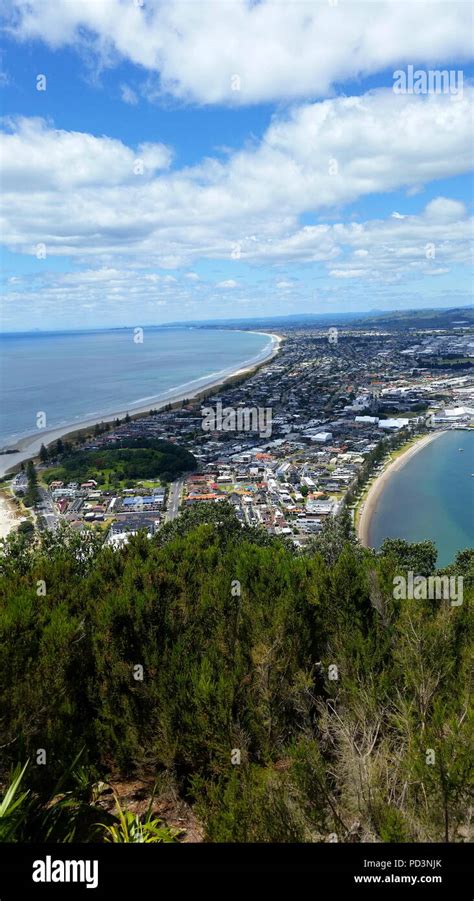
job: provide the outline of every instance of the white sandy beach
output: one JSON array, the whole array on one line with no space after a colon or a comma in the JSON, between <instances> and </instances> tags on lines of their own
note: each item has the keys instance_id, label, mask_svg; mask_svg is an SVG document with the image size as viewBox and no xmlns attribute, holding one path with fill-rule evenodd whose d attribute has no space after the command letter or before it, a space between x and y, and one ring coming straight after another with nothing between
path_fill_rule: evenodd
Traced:
<instances>
[{"instance_id":1,"label":"white sandy beach","mask_svg":"<svg viewBox=\"0 0 474 901\"><path fill-rule=\"evenodd\" d=\"M369 540L370 524L383 491L389 479L395 472L399 470L417 453L442 434L444 434L444 431L437 431L421 438L413 445L408 448L405 452L399 455L375 481L371 487L361 506L357 527L357 531L360 542L365 547L370 547Z\"/></svg>"},{"instance_id":2,"label":"white sandy beach","mask_svg":"<svg viewBox=\"0 0 474 901\"><path fill-rule=\"evenodd\" d=\"M26 436L13 443L4 446L2 450L13 448L18 449L14 453L0 454L0 477L6 475L9 471L20 463L37 456L43 443L46 447L61 438L72 435L85 429L91 429L97 422L110 422L117 418L122 419L128 414L132 417L146 413L151 409L161 410L169 403L173 404L181 401L186 398L190 400L199 397L202 393L222 386L230 379L251 372L264 363L268 363L279 351L281 343L284 339L279 334L260 332L271 337L273 342L267 356L258 359L248 366L220 376L200 385L192 391L188 390L180 390L167 396L165 400L154 402L149 400L145 406L134 408L132 404L128 409L123 409L74 424L67 424L49 429L42 429L32 435Z\"/></svg>"},{"instance_id":3,"label":"white sandy beach","mask_svg":"<svg viewBox=\"0 0 474 901\"><path fill-rule=\"evenodd\" d=\"M0 539L5 538L20 521L16 513L12 502L2 493L0 493Z\"/></svg>"}]
</instances>

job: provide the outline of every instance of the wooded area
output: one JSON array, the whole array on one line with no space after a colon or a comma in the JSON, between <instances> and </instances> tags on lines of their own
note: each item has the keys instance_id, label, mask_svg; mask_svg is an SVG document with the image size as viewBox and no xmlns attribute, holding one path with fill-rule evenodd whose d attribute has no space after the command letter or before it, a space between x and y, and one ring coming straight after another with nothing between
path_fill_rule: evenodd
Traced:
<instances>
[{"instance_id":1,"label":"wooded area","mask_svg":"<svg viewBox=\"0 0 474 901\"><path fill-rule=\"evenodd\" d=\"M44 475L44 479L48 484L57 479L67 482L74 480L82 482L93 478L100 483L104 482L106 473L112 472L115 479L124 480L160 478L164 481L172 481L185 472L195 468L196 462L192 454L185 449L170 442L150 439L135 440L122 440L120 445L97 449L75 450L63 455L59 466L49 469Z\"/></svg>"},{"instance_id":2,"label":"wooded area","mask_svg":"<svg viewBox=\"0 0 474 901\"><path fill-rule=\"evenodd\" d=\"M468 787L472 772L472 711L469 706L474 550L459 554L451 572L464 575L464 600L458 607L439 600L393 600L393 577L399 571L433 572L433 546L388 542L380 554L360 548L344 515L331 522L306 553L298 555L282 540L241 525L225 503L187 511L150 540L140 534L119 551L102 546L99 536L59 530L35 541L17 534L2 543L0 592L0 664L1 782L7 785L13 766L30 761L24 780L37 806L46 802L60 777L67 773L65 790L78 783L69 770L80 751L82 789L112 775L150 774L171 780L178 795L192 805L210 841L325 841L333 834L341 841L465 841L468 827ZM95 819L82 814L76 837L93 839ZM41 830L23 822L8 837L41 837ZM51 839L65 840L65 833L52 824ZM37 764L38 748L46 751L46 764Z\"/></svg>"}]
</instances>

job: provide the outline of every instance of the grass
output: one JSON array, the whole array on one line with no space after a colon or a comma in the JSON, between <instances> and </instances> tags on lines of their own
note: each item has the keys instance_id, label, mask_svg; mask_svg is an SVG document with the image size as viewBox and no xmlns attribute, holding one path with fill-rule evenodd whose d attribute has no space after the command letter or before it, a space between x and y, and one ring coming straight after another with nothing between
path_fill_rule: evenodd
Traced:
<instances>
[{"instance_id":1,"label":"grass","mask_svg":"<svg viewBox=\"0 0 474 901\"><path fill-rule=\"evenodd\" d=\"M159 487L163 487L161 482L158 478L154 480L141 480L137 481L137 487L154 488Z\"/></svg>"},{"instance_id":2,"label":"grass","mask_svg":"<svg viewBox=\"0 0 474 901\"><path fill-rule=\"evenodd\" d=\"M387 458L389 463L393 462L393 461L401 456L409 449L417 443L421 438L426 436L418 435L411 439L410 439L400 447L390 452L384 460L384 462Z\"/></svg>"},{"instance_id":3,"label":"grass","mask_svg":"<svg viewBox=\"0 0 474 901\"><path fill-rule=\"evenodd\" d=\"M110 478L118 472L111 467L95 474L101 478L96 478L97 486L94 490L103 491L122 491L129 486L128 482L133 482L133 488L141 487L151 489L164 486L160 479L141 480L143 479L128 479L122 478L113 482ZM39 482L42 487L48 490L51 482L58 478L61 473L61 467L55 467L44 471L44 474L40 474ZM72 478L68 481L78 481ZM46 474L48 477L47 481L45 478Z\"/></svg>"}]
</instances>

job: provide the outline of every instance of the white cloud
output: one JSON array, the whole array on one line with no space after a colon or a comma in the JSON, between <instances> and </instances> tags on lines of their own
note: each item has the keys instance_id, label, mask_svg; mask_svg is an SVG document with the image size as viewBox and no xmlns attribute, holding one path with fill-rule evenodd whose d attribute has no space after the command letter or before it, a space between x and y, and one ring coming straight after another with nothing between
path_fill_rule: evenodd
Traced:
<instances>
[{"instance_id":1,"label":"white cloud","mask_svg":"<svg viewBox=\"0 0 474 901\"><path fill-rule=\"evenodd\" d=\"M318 210L322 215L368 194L379 193L465 172L471 166L470 89L466 88L463 99L452 103L448 96L398 96L385 89L358 97L340 98L301 106L285 116L275 118L258 145L231 154L224 160L207 159L197 166L167 171L172 151L162 144L143 144L133 150L116 139L54 129L52 125L35 118L9 121L3 140L4 214L2 238L10 248L32 254L38 242L46 243L48 255L70 255L112 266L117 255L126 255L129 260L167 268L191 265L196 258L235 259L236 246L243 261L333 260L341 255L336 227L324 224L298 228L299 216ZM459 203L446 199L431 202L427 210L426 221L451 223L463 216ZM145 164L143 174L134 174L137 157ZM330 174L328 160L338 160L337 175Z\"/></svg>"},{"instance_id":2,"label":"white cloud","mask_svg":"<svg viewBox=\"0 0 474 901\"><path fill-rule=\"evenodd\" d=\"M472 244L472 223L463 204L455 203L457 216L450 219L450 227L446 229L445 213L451 202L441 197L430 202L422 213L384 220L374 220L363 223L338 224L331 227L331 236L338 246L341 260L337 267L330 270L329 274L336 278L363 278L367 281L395 282L422 275L442 275L450 270L444 266L439 266L440 262L469 266ZM353 265L357 258L357 268Z\"/></svg>"},{"instance_id":3,"label":"white cloud","mask_svg":"<svg viewBox=\"0 0 474 901\"><path fill-rule=\"evenodd\" d=\"M120 87L121 95L122 100L126 103L130 105L137 105L139 99L136 93L131 87L126 84L122 84Z\"/></svg>"},{"instance_id":4,"label":"white cloud","mask_svg":"<svg viewBox=\"0 0 474 901\"><path fill-rule=\"evenodd\" d=\"M203 279L190 281L186 272L170 276L162 271L152 271L144 263L117 257L114 264L70 272L57 272L46 269L9 278L2 296L4 328L11 322L24 328L43 327L45 322L57 325L77 322L106 325L156 321L157 314L160 321L202 319L223 315L226 311L230 317L237 302L252 315L256 309L269 315L313 308L314 301L308 281L302 277L297 281L282 279L276 284L286 284L291 287L275 289L273 280L266 278L248 283L244 274L238 279L227 279L218 286ZM426 305L426 297L418 294L413 286L427 275L435 278L429 304L446 306L446 286L443 280L454 266L457 270L469 260L469 247L472 225L463 209L460 221L452 222L447 233L443 220L427 216L425 212L399 220L370 220L363 223L335 224L326 226L327 256L310 269L316 278L318 309L331 309L337 297L343 297L345 309L365 309L368 303L379 308ZM470 270L465 266L464 291L461 283L457 291L449 283L449 298L452 304L462 305L470 302ZM300 229L299 260L310 260L313 249L308 233ZM427 259L426 243L431 241L435 248L435 259ZM281 258L286 259L286 246L280 246ZM257 263L259 250L258 242L254 242ZM238 286L225 292L229 282ZM436 278L441 279L437 288Z\"/></svg>"},{"instance_id":5,"label":"white cloud","mask_svg":"<svg viewBox=\"0 0 474 901\"><path fill-rule=\"evenodd\" d=\"M426 208L426 216L430 219L440 222L441 221L445 223L454 222L462 218L465 213L465 208L462 202L456 201L443 197L438 197L431 201Z\"/></svg>"},{"instance_id":6,"label":"white cloud","mask_svg":"<svg viewBox=\"0 0 474 901\"><path fill-rule=\"evenodd\" d=\"M234 288L238 287L238 283L236 281L232 279L228 279L220 282L216 284L216 288L221 289L234 289Z\"/></svg>"},{"instance_id":7,"label":"white cloud","mask_svg":"<svg viewBox=\"0 0 474 901\"><path fill-rule=\"evenodd\" d=\"M151 143L141 143L138 148L138 157L144 163L145 169L152 173L162 169L166 169L170 166L172 158L172 153L170 148L161 144Z\"/></svg>"},{"instance_id":8,"label":"white cloud","mask_svg":"<svg viewBox=\"0 0 474 901\"><path fill-rule=\"evenodd\" d=\"M376 293L382 286L385 291L403 285L403 299L410 298L410 283L420 277L448 275L451 268L469 264L472 223L462 207L459 220L451 222L448 232L442 214L442 204L431 202L428 215L425 211L416 216L407 215L403 220L372 220L362 223L340 223L317 227L324 228L326 253L320 255L320 262L315 271L319 277L319 287L323 292L331 282L338 290L338 283L343 282L346 305L352 285L359 285L362 292L370 284L370 298L385 299ZM173 275L150 271L143 262L132 265L122 259L114 264L65 273L48 271L31 275L26 274L9 279L3 295L6 309L13 308L23 313L27 325L29 315L38 315L38 310L54 311L57 316L78 315L85 305L92 304L105 323L121 321L121 313L138 309L152 321L154 309L159 305L169 309L166 319L219 315L224 290L233 291L232 303L236 298L247 304L250 291L244 276L238 279L229 278L213 285L203 280L190 280L187 273ZM275 311L276 298L290 297L300 305L308 300L307 283L281 279L276 282L277 293L267 280L257 285L252 280L250 304L264 309L267 301L270 305L268 312ZM298 261L310 261L314 251L314 236L310 230L302 229L294 236L293 248L298 248ZM275 256L287 261L288 245L275 237ZM435 249L435 258L428 257L426 251L427 243ZM358 309L364 308L367 298L366 292L359 301ZM263 249L255 242L255 262ZM433 213L437 208L440 214L438 220ZM392 303L401 303L399 294Z\"/></svg>"},{"instance_id":9,"label":"white cloud","mask_svg":"<svg viewBox=\"0 0 474 901\"><path fill-rule=\"evenodd\" d=\"M361 269L333 269L335 270L330 270L329 275L336 278L356 278L361 277L365 275L365 270Z\"/></svg>"},{"instance_id":10,"label":"white cloud","mask_svg":"<svg viewBox=\"0 0 474 901\"><path fill-rule=\"evenodd\" d=\"M104 66L126 59L156 75L156 84L148 83L148 93L167 93L181 99L205 103L241 104L284 99L324 96L334 83L370 74L407 63L429 64L436 60L469 59L471 54L471 6L462 0L401 2L385 0L335 4L310 0L260 0L259 4L248 0L202 0L198 3L187 0L147 0L143 7L128 0L12 0L11 26L18 39L41 38L54 48L74 43L96 53ZM240 78L240 90L233 90L233 76Z\"/></svg>"},{"instance_id":11,"label":"white cloud","mask_svg":"<svg viewBox=\"0 0 474 901\"><path fill-rule=\"evenodd\" d=\"M109 187L116 185L124 186L136 184L140 179L152 175L159 169L168 168L171 158L171 150L163 144L140 144L136 151L124 145L121 141L107 137L97 137L85 133L55 129L43 119L18 117L4 120L6 131L2 137L2 170L4 183L8 191L43 194L48 191L58 192L96 188L107 191ZM135 168L137 157L141 159L145 167L143 175L136 175Z\"/></svg>"}]
</instances>

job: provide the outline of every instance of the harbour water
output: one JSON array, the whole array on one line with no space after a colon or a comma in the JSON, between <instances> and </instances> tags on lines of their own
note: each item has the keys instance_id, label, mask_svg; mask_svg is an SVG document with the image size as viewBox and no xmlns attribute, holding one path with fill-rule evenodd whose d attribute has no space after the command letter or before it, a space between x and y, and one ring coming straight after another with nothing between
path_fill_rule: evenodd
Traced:
<instances>
[{"instance_id":1,"label":"harbour water","mask_svg":"<svg viewBox=\"0 0 474 901\"><path fill-rule=\"evenodd\" d=\"M423 448L389 478L379 499L369 527L369 542L372 547L379 548L386 537L398 537L412 542L432 540L438 549L438 566L450 564L459 550L474 546L474 430L450 430Z\"/></svg>"},{"instance_id":2,"label":"harbour water","mask_svg":"<svg viewBox=\"0 0 474 901\"><path fill-rule=\"evenodd\" d=\"M202 387L234 371L266 357L271 349L272 339L269 335L245 331L190 328L150 328L141 333L133 329L100 330L79 332L14 334L0 336L0 446L8 445L22 437L37 431L38 414L45 414L47 429L65 424L73 426L85 420L126 409L132 413L134 409L166 403L167 398L179 391L194 394Z\"/></svg>"}]
</instances>

